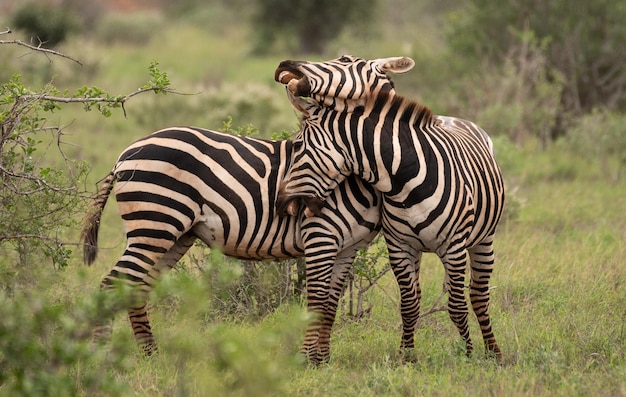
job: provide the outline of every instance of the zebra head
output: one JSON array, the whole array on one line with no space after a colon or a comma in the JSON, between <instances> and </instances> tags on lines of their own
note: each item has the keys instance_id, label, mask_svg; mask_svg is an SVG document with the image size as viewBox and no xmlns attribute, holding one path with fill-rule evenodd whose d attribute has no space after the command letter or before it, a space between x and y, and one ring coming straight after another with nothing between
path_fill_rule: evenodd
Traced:
<instances>
[{"instance_id":1,"label":"zebra head","mask_svg":"<svg viewBox=\"0 0 626 397\"><path fill-rule=\"evenodd\" d=\"M306 216L319 215L324 205L325 198L349 175L353 173L350 158L346 152L348 148L343 146L340 140L336 139L331 128L324 123L332 121L324 116L330 110L319 106L312 107L306 102L298 102L294 104L292 100L292 104L306 107L305 117L302 119L300 131L293 141L292 150L292 164L284 178L279 190L276 202L277 212L282 215L296 215L302 203L306 207L305 212Z\"/></svg>"},{"instance_id":2,"label":"zebra head","mask_svg":"<svg viewBox=\"0 0 626 397\"><path fill-rule=\"evenodd\" d=\"M322 62L293 61L287 60L281 62L275 72L275 80L286 85L288 90L296 96L312 98L321 105L338 110L351 109L364 105L369 98L374 98L381 92L395 93L393 83L387 73L403 73L411 70L416 63L409 57L396 57L367 60L347 55L335 59Z\"/></svg>"}]
</instances>

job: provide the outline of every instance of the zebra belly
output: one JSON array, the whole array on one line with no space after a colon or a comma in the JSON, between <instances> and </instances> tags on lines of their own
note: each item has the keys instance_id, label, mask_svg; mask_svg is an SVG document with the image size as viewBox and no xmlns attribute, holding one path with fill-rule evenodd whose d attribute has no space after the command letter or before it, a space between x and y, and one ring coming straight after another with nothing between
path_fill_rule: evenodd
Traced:
<instances>
[{"instance_id":1,"label":"zebra belly","mask_svg":"<svg viewBox=\"0 0 626 397\"><path fill-rule=\"evenodd\" d=\"M433 215L433 206L419 205L407 208L400 208L386 204L383 209L383 227L386 234L398 241L409 245L414 249L424 252L434 252L441 256L447 251L452 240L459 243L458 239L465 234L466 241L471 231L471 224L473 220L472 209L468 208L461 210L450 201L438 216Z\"/></svg>"},{"instance_id":2,"label":"zebra belly","mask_svg":"<svg viewBox=\"0 0 626 397\"><path fill-rule=\"evenodd\" d=\"M205 205L203 208L203 213L202 218L193 228L194 234L203 241L211 248L218 248L223 250L226 248L226 244L224 232L224 228L221 217Z\"/></svg>"},{"instance_id":3,"label":"zebra belly","mask_svg":"<svg viewBox=\"0 0 626 397\"><path fill-rule=\"evenodd\" d=\"M275 217L273 222L266 223L264 228L260 229L253 236L251 230L247 230L242 239L232 230L245 230L246 226L241 224L235 225L226 224L221 216L205 205L202 210L202 216L192 229L193 233L211 248L219 249L225 255L241 259L284 259L303 256L304 250L296 217L281 218ZM237 217L230 217L231 222ZM230 231L227 236L226 229Z\"/></svg>"}]
</instances>

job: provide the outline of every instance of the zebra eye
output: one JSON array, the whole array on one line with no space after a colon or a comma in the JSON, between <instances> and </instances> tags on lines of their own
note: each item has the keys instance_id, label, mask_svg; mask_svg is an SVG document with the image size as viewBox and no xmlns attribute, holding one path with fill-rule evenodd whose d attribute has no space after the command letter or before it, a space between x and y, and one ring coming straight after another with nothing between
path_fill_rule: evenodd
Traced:
<instances>
[{"instance_id":1,"label":"zebra eye","mask_svg":"<svg viewBox=\"0 0 626 397\"><path fill-rule=\"evenodd\" d=\"M339 62L345 63L349 63L353 61L352 60L350 57L346 56L343 56L339 58Z\"/></svg>"},{"instance_id":2,"label":"zebra eye","mask_svg":"<svg viewBox=\"0 0 626 397\"><path fill-rule=\"evenodd\" d=\"M293 141L293 151L299 151L302 147L302 141Z\"/></svg>"}]
</instances>

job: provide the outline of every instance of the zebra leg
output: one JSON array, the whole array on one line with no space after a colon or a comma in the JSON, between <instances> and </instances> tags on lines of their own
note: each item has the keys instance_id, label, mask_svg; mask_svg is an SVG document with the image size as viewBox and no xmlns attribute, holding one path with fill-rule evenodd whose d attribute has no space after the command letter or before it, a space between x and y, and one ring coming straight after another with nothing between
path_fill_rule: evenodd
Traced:
<instances>
[{"instance_id":1,"label":"zebra leg","mask_svg":"<svg viewBox=\"0 0 626 397\"><path fill-rule=\"evenodd\" d=\"M330 358L330 340L332 328L336 317L338 303L344 291L344 284L346 277L352 268L352 264L356 254L356 250L352 255L342 256L336 260L332 270L330 282L330 290L324 307L322 321L319 332L318 349L318 361L321 363L327 363Z\"/></svg>"},{"instance_id":2,"label":"zebra leg","mask_svg":"<svg viewBox=\"0 0 626 397\"><path fill-rule=\"evenodd\" d=\"M116 284L121 283L130 287L131 291L130 297L124 297L123 301L116 300L107 306L106 312L101 308L103 314L94 327L93 336L94 341L104 341L110 339L113 315L124 307L128 308L136 338L144 345L144 351L153 351L154 346L147 347L150 343L154 344L154 340L150 329L145 306L148 295L161 270L156 266L160 261L176 243L170 240L160 240L156 243L155 239L138 236L133 236L128 238L126 250L112 270L103 279L99 288L104 291L112 291ZM172 259L164 261L163 265L170 263ZM134 324L145 324L137 326L138 336ZM178 252L180 248L173 251Z\"/></svg>"},{"instance_id":3,"label":"zebra leg","mask_svg":"<svg viewBox=\"0 0 626 397\"><path fill-rule=\"evenodd\" d=\"M129 308L128 315L135 338L138 344L147 356L149 356L157 352L158 348L153 335L150 324L147 311L147 306L145 304L138 308ZM147 279L152 285L159 280L162 274L174 267L177 263L186 253L196 240L196 237L188 233L180 237L174 245L165 254L150 271Z\"/></svg>"},{"instance_id":4,"label":"zebra leg","mask_svg":"<svg viewBox=\"0 0 626 397\"><path fill-rule=\"evenodd\" d=\"M325 257L321 264L317 259L307 256L306 261L306 279L307 301L307 311L313 315L313 317L306 330L301 352L308 360L312 364L319 364L321 360L319 349L320 330L323 322L325 307L329 297L330 283L334 258L330 262Z\"/></svg>"},{"instance_id":5,"label":"zebra leg","mask_svg":"<svg viewBox=\"0 0 626 397\"><path fill-rule=\"evenodd\" d=\"M498 361L502 359L502 354L492 330L490 317L488 310L490 301L489 290L489 282L494 266L493 235L486 240L469 250L471 272L470 289L470 298L473 310L480 326L486 350L494 355Z\"/></svg>"},{"instance_id":6,"label":"zebra leg","mask_svg":"<svg viewBox=\"0 0 626 397\"><path fill-rule=\"evenodd\" d=\"M466 344L466 354L470 357L473 347L470 337L468 322L468 307L464 292L465 274L467 255L465 248L461 248L455 252L449 252L441 258L446 272L447 289L449 294L448 307L449 315Z\"/></svg>"},{"instance_id":7,"label":"zebra leg","mask_svg":"<svg viewBox=\"0 0 626 397\"><path fill-rule=\"evenodd\" d=\"M389 261L400 290L400 313L402 318L403 330L400 348L403 353L407 353L414 348L414 336L420 312L420 308L421 290L419 282L419 261L420 253L408 246L400 246L393 244L387 234L385 234L389 253Z\"/></svg>"}]
</instances>

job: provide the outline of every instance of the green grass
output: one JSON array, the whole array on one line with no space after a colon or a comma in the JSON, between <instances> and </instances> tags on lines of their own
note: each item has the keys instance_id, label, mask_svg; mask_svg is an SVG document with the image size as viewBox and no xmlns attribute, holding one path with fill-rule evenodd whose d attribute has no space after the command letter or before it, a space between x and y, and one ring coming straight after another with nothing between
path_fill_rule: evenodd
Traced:
<instances>
[{"instance_id":1,"label":"green grass","mask_svg":"<svg viewBox=\"0 0 626 397\"><path fill-rule=\"evenodd\" d=\"M319 368L306 367L296 355L307 320L301 305L286 305L258 322L209 316L209 293L202 279L179 269L166 278L153 298L152 321L162 352L152 359L145 359L136 349L128 322L122 313L116 319L113 337L114 346L126 346L122 367L78 363L70 367L70 378L79 379L82 372L101 371L119 382L126 396L282 395L293 396L461 396L474 395L519 396L626 396L626 181L611 182L601 174L598 159L576 157L562 147L519 149L496 139L496 149L507 179L511 215L501 227L496 240L497 264L492 280L492 316L494 329L505 358L501 365L484 356L478 326L473 318L470 325L476 352L470 359L464 356L463 345L450 319L441 311L424 318L416 336L416 363L403 363L397 353L400 337L397 286L389 274L366 297L372 308L371 315L355 323L341 312L333 333L331 363ZM55 60L59 82L70 86L96 85L115 93L132 91L145 82L149 62L155 58L169 74L174 87L184 91L226 83L236 87L250 83L264 85L281 97L283 89L271 81L276 62L291 55L260 58L249 58L241 31L219 39L196 27L176 25L157 34L143 49L119 44L108 47L85 41L70 42L65 48L69 53L84 53L94 70L77 72L70 78L60 76L76 68ZM133 112L143 112L162 97L138 98L127 105L128 119L118 112L108 119L73 108L54 114L54 121L71 124L64 139L68 155L92 163L87 189L95 192L93 184L107 173L124 146L151 131L141 125ZM84 269L77 246L69 267L57 272L44 263L18 271L32 277L27 285L47 302L63 304L69 314L98 289L101 277L109 271L124 249L123 233L113 198L106 208L100 234L100 255L95 265ZM443 279L441 264L431 255L426 255L422 268L423 310L429 309L440 293ZM293 113L285 102L281 114L295 123ZM68 241L76 241L78 231L68 232ZM182 103L195 101L195 97L182 97ZM76 380L84 395L90 392ZM0 395L7 395L6 387L0 386ZM202 125L215 129L222 125Z\"/></svg>"},{"instance_id":2,"label":"green grass","mask_svg":"<svg viewBox=\"0 0 626 397\"><path fill-rule=\"evenodd\" d=\"M492 283L492 315L495 332L505 357L501 365L484 356L477 324L473 319L470 325L477 352L470 358L465 357L461 341L446 313L438 312L425 318L416 335L416 363L403 363L397 354L400 332L396 282L389 274L367 296L373 307L371 315L356 323L341 313L333 334L331 363L319 368L304 367L294 359L305 325L300 306L288 306L257 322L235 322L220 318L206 318L203 287L185 278L184 273L176 272L162 288L162 297L156 300L153 321L163 354L147 361L138 352L130 355L127 371L117 377L128 386L127 395L205 395L211 393L239 395L256 395L433 396L498 395L522 396L626 395L626 269L623 261L626 256L626 203L623 196L624 184L610 185L601 180L573 180L556 182L544 180L528 185L523 183L518 195L525 200L518 217L501 230L496 241L497 263ZM430 308L441 290L442 268L435 256L427 255L422 269L423 310ZM132 344L132 336L124 316L118 316L114 336ZM104 273L115 260L115 254L106 251L90 274ZM84 287L87 291L96 287L97 277ZM71 286L74 278L69 273L67 280L56 280ZM80 293L74 286L67 294L77 297ZM178 296L174 306L168 296Z\"/></svg>"},{"instance_id":3,"label":"green grass","mask_svg":"<svg viewBox=\"0 0 626 397\"><path fill-rule=\"evenodd\" d=\"M236 322L204 316L201 287L179 283L180 271L166 284L162 293L180 296L173 307L171 299L157 300L152 320L164 354L148 361L136 352L129 359L128 370L117 378L128 385L128 395L203 395L211 393L239 395L270 395L421 396L504 395L517 396L626 395L626 248L626 203L623 183L609 184L601 178L587 178L594 171L586 169L582 177L553 180L560 172L557 166L529 173L522 171L510 176L520 184L514 198L522 203L518 215L501 228L496 241L497 263L492 282L492 315L495 332L505 357L501 366L483 355L481 339L475 319L471 323L472 337L477 348L473 357L465 358L461 341L446 313L438 312L426 317L416 335L416 363L403 363L397 354L400 328L395 281L389 274L367 296L373 307L371 315L356 323L341 314L333 334L331 363L320 368L310 368L297 363L295 357L305 324L301 307L288 306L257 322ZM423 310L429 309L440 292L443 278L441 265L433 255L426 255L422 272ZM88 271L92 278L83 288L87 291L96 289L98 277L112 265L119 250L104 251L95 268ZM121 238L109 224L118 220L109 213L101 241L104 246L120 244ZM114 335L132 344L132 336L124 316L118 316ZM539 155L554 158L577 169L579 160L549 151ZM532 164L535 153L520 153L523 163ZM65 283L71 285L73 278L69 273Z\"/></svg>"}]
</instances>

